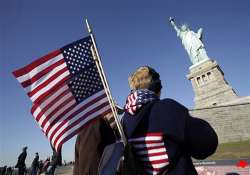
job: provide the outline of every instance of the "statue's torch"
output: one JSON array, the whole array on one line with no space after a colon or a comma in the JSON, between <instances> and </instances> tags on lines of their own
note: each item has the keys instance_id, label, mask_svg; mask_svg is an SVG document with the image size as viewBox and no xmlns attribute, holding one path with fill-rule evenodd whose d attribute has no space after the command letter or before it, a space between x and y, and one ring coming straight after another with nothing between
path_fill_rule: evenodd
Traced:
<instances>
[{"instance_id":1,"label":"statue's torch","mask_svg":"<svg viewBox=\"0 0 250 175\"><path fill-rule=\"evenodd\" d=\"M174 26L174 18L173 17L169 17L169 20L170 24Z\"/></svg>"}]
</instances>

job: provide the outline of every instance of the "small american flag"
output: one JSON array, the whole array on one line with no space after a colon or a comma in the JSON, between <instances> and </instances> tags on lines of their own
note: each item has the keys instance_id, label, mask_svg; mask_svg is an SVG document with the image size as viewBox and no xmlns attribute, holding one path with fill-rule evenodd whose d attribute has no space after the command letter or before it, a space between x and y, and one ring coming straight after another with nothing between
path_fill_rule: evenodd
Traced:
<instances>
[{"instance_id":1,"label":"small american flag","mask_svg":"<svg viewBox=\"0 0 250 175\"><path fill-rule=\"evenodd\" d=\"M111 112L107 97L103 86L91 52L92 41L90 37L86 37L50 53L38 59L26 66L13 72L14 75L24 88L33 103L31 111L36 121L44 133L57 151L61 148L62 144L78 133L84 126L98 117Z\"/></svg>"},{"instance_id":2,"label":"small american flag","mask_svg":"<svg viewBox=\"0 0 250 175\"><path fill-rule=\"evenodd\" d=\"M148 174L155 175L161 174L163 170L165 171L169 163L168 156L166 148L164 144L163 135L162 133L147 133L146 135L129 139L129 140L132 144L136 154L141 162L144 168Z\"/></svg>"}]
</instances>

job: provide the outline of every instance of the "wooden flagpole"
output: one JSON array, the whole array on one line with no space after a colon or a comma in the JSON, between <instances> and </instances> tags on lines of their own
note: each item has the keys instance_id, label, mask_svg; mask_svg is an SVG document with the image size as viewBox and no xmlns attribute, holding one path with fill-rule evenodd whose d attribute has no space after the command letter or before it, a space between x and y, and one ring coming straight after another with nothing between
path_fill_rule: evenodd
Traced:
<instances>
[{"instance_id":1,"label":"wooden flagpole","mask_svg":"<svg viewBox=\"0 0 250 175\"><path fill-rule=\"evenodd\" d=\"M105 92L108 98L109 103L111 107L112 112L114 116L116 124L122 140L125 146L127 143L127 141L121 124L120 120L119 120L117 111L116 106L112 97L112 95L103 69L102 64L98 50L93 33L92 29L89 24L87 19L85 19L85 20L87 27L89 33L91 37L93 45L93 47L91 47L91 49L94 59L95 62L100 76L104 87Z\"/></svg>"}]
</instances>

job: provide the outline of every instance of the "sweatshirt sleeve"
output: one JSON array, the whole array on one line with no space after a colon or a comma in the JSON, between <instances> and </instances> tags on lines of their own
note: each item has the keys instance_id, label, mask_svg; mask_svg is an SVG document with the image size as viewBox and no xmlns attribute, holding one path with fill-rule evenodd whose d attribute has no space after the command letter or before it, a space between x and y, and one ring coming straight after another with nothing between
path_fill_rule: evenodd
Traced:
<instances>
[{"instance_id":1,"label":"sweatshirt sleeve","mask_svg":"<svg viewBox=\"0 0 250 175\"><path fill-rule=\"evenodd\" d=\"M114 143L116 141L115 134L113 130L109 124L108 122L107 122L103 119L101 120L100 131L102 142L104 145L104 146Z\"/></svg>"},{"instance_id":2,"label":"sweatshirt sleeve","mask_svg":"<svg viewBox=\"0 0 250 175\"><path fill-rule=\"evenodd\" d=\"M204 159L211 155L215 152L218 145L218 138L216 133L209 123L204 120L197 118L192 117L188 115L186 119L185 136L185 145L187 150L191 155L193 157L197 159Z\"/></svg>"}]
</instances>

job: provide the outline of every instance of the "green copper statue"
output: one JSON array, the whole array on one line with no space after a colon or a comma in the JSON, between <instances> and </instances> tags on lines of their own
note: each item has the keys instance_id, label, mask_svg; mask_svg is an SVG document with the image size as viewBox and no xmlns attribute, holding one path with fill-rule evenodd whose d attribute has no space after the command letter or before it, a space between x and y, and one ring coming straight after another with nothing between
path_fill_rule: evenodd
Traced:
<instances>
[{"instance_id":1,"label":"green copper statue","mask_svg":"<svg viewBox=\"0 0 250 175\"><path fill-rule=\"evenodd\" d=\"M187 25L183 25L179 28L175 25L174 18L170 17L169 20L170 24L173 26L177 33L177 36L182 40L182 44L187 52L190 58L193 65L197 64L202 61L204 60L208 60L209 59L206 52L205 48L202 42L202 28L199 29L197 33L189 29Z\"/></svg>"}]
</instances>

